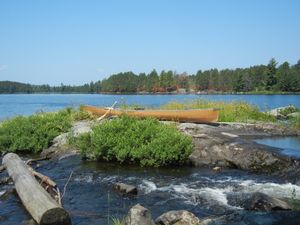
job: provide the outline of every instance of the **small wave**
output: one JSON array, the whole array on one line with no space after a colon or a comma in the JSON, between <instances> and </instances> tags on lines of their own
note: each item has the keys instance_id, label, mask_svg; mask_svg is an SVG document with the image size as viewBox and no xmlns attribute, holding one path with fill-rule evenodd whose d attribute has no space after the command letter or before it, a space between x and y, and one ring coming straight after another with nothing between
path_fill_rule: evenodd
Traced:
<instances>
[{"instance_id":1,"label":"small wave","mask_svg":"<svg viewBox=\"0 0 300 225\"><path fill-rule=\"evenodd\" d=\"M146 194L148 194L152 192L153 191L157 190L157 187L155 183L151 181L146 180L142 180L142 184L139 185L140 190L141 190Z\"/></svg>"},{"instance_id":2,"label":"small wave","mask_svg":"<svg viewBox=\"0 0 300 225\"><path fill-rule=\"evenodd\" d=\"M300 199L300 186L289 183L281 184L268 182L266 183L257 183L252 180L246 180L240 184L243 188L243 192L249 193L256 192L261 192L276 198L291 198Z\"/></svg>"},{"instance_id":3,"label":"small wave","mask_svg":"<svg viewBox=\"0 0 300 225\"><path fill-rule=\"evenodd\" d=\"M93 181L93 176L91 175L86 175L84 176L80 176L75 178L74 181L77 182L92 183Z\"/></svg>"},{"instance_id":4,"label":"small wave","mask_svg":"<svg viewBox=\"0 0 300 225\"><path fill-rule=\"evenodd\" d=\"M107 176L103 178L100 178L100 181L109 182L116 182L117 181L119 177L117 176Z\"/></svg>"}]
</instances>

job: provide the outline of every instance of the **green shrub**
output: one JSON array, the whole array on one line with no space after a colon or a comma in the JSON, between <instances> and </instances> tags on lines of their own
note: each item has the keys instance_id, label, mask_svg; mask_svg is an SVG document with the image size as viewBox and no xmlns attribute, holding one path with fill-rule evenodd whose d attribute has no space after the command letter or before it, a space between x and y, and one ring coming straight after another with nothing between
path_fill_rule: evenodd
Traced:
<instances>
[{"instance_id":1,"label":"green shrub","mask_svg":"<svg viewBox=\"0 0 300 225\"><path fill-rule=\"evenodd\" d=\"M81 150L83 156L94 160L96 159L108 161L117 161L121 163L137 163L143 166L160 166L184 164L186 161L192 150L192 139L178 131L175 126L166 125L161 123L157 120L149 118L143 120L125 116L113 120L107 121L93 128L93 132L88 134L84 134L77 139L75 143Z\"/></svg>"},{"instance_id":2,"label":"green shrub","mask_svg":"<svg viewBox=\"0 0 300 225\"><path fill-rule=\"evenodd\" d=\"M53 139L60 134L68 131L71 126L71 111L66 109L55 113L41 113L27 117L21 116L5 121L1 124L0 129L0 151L10 152L23 151L30 151L37 152L43 149L48 147Z\"/></svg>"}]
</instances>

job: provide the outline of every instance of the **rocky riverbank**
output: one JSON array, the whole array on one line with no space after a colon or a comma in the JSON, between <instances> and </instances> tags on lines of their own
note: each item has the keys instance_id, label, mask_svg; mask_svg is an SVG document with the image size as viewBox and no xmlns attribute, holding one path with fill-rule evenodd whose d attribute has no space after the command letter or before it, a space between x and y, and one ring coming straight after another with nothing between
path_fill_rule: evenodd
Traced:
<instances>
[{"instance_id":1,"label":"rocky riverbank","mask_svg":"<svg viewBox=\"0 0 300 225\"><path fill-rule=\"evenodd\" d=\"M259 172L294 177L300 173L299 161L291 157L281 155L278 149L255 143L252 138L265 137L293 135L300 136L300 130L289 129L274 123L256 123L252 124L242 123L224 123L208 124L180 123L177 126L180 131L193 137L194 149L189 158L191 164L197 167L209 167L232 168L245 170L255 172ZM68 139L75 137L83 133L91 132L94 125L99 122L84 121L74 122L70 132L62 134L53 140L53 145L49 148L44 150L41 154L43 157L47 157L61 159L71 155L78 154L78 150L68 145ZM166 123L174 123L172 122L163 122Z\"/></svg>"},{"instance_id":2,"label":"rocky riverbank","mask_svg":"<svg viewBox=\"0 0 300 225\"><path fill-rule=\"evenodd\" d=\"M189 158L191 164L195 167L200 169L205 168L211 169L217 174L222 174L224 170L229 168L252 172L255 174L270 174L282 177L290 182L295 184L299 183L299 161L287 156L281 155L278 149L257 144L251 139L259 137L272 136L299 135L299 131L285 128L276 124L266 123L257 123L253 124L239 123L230 123L202 124L183 123L176 124L179 130L193 138L194 150ZM275 217L281 215L278 221L282 221L290 215L294 215L295 208L288 202L286 198L279 198L272 196L266 195L266 193L255 192L250 195L240 195L238 201L241 203L236 203L238 210L225 212L223 216L205 217L198 217L187 209L179 209L167 211L154 219L151 215L151 211L141 205L132 206L125 220L125 224L144 224L145 221L150 224L157 224L161 225L168 224L184 225L191 224L231 224L230 221L234 221L246 219L251 213L246 213L240 209L252 212L276 211ZM78 150L68 145L68 139L87 132L91 132L93 126L97 123L90 121L80 121L74 123L70 131L55 138L50 148L44 150L41 155L45 157L52 158L51 162L67 161L67 157L78 154ZM127 190L132 189L134 195L141 191L142 196L149 192L144 192L141 181L136 187L129 183L129 185L123 184L116 180L116 183L109 185L110 190L114 189L121 192L120 198L128 199ZM152 191L158 189L154 184L147 184ZM215 196L221 194L208 187L207 191L213 191ZM196 196L195 202L201 201L202 195L199 201Z\"/></svg>"}]
</instances>

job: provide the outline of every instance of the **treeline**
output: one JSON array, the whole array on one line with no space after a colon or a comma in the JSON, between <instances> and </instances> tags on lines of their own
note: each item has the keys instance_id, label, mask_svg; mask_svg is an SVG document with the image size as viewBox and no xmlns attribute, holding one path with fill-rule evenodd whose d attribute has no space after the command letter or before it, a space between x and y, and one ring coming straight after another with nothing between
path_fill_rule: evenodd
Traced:
<instances>
[{"instance_id":1,"label":"treeline","mask_svg":"<svg viewBox=\"0 0 300 225\"><path fill-rule=\"evenodd\" d=\"M232 93L241 92L300 92L300 60L294 65L290 65L287 61L279 65L273 57L267 65L259 65L246 68L226 69L221 70L213 69L203 71L199 70L196 74L178 73L174 71L161 71L159 74L155 69L148 74L143 73L137 74L130 72L125 72L112 75L108 78L101 81L93 82L79 86L69 86L62 84L60 86L52 87L48 85L34 85L5 81L0 83L0 93L52 93L50 92L62 93L140 93L144 92L149 93L191 92L228 92Z\"/></svg>"},{"instance_id":2,"label":"treeline","mask_svg":"<svg viewBox=\"0 0 300 225\"><path fill-rule=\"evenodd\" d=\"M101 82L93 82L79 86L74 86L61 84L60 86L40 85L36 85L26 84L18 82L4 81L0 81L0 94L4 94L23 93L29 93L27 94L34 93L99 93L101 90Z\"/></svg>"}]
</instances>

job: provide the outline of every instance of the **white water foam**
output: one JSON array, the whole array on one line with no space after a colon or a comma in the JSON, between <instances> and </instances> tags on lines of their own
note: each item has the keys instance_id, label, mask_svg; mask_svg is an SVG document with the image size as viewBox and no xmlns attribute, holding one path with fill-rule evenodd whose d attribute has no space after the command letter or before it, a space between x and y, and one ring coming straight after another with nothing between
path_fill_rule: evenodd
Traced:
<instances>
[{"instance_id":1,"label":"white water foam","mask_svg":"<svg viewBox=\"0 0 300 225\"><path fill-rule=\"evenodd\" d=\"M78 182L91 183L93 182L93 178L92 175L86 175L84 176L79 176L74 179L75 182Z\"/></svg>"},{"instance_id":2,"label":"white water foam","mask_svg":"<svg viewBox=\"0 0 300 225\"><path fill-rule=\"evenodd\" d=\"M148 194L152 192L153 191L157 190L157 187L155 183L151 181L146 180L142 180L142 184L139 185L139 189L143 191L146 194Z\"/></svg>"},{"instance_id":3,"label":"white water foam","mask_svg":"<svg viewBox=\"0 0 300 225\"><path fill-rule=\"evenodd\" d=\"M282 184L269 182L259 182L252 180L246 180L232 179L229 177L224 178L226 179L218 180L208 178L206 179L212 181L205 187L201 187L199 181L188 183L175 184L171 184L167 186L158 187L154 182L147 180L143 180L141 185L139 185L139 189L146 194L148 194L154 191L168 192L175 198L183 199L186 204L198 205L199 204L217 205L229 208L242 209L239 207L233 206L228 203L228 195L237 195L246 193L249 194L256 192L261 192L273 197L280 198L293 198L300 199L300 186L289 183ZM218 184L222 183L222 187L216 187L215 184Z\"/></svg>"},{"instance_id":4,"label":"white water foam","mask_svg":"<svg viewBox=\"0 0 300 225\"><path fill-rule=\"evenodd\" d=\"M261 192L273 197L280 198L292 198L299 199L300 201L300 186L289 183L281 184L268 182L266 183L259 183L255 182L252 180L246 180L239 185L243 188L242 191L246 193Z\"/></svg>"}]
</instances>

